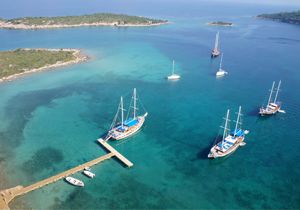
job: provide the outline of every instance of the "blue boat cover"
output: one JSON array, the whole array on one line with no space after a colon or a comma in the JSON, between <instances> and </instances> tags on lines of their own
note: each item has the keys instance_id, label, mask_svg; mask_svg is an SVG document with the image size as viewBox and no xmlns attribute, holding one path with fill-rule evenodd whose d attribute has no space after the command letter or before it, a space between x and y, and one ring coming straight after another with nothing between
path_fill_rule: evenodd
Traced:
<instances>
[{"instance_id":1,"label":"blue boat cover","mask_svg":"<svg viewBox=\"0 0 300 210\"><path fill-rule=\"evenodd\" d=\"M138 120L136 119L132 119L130 118L124 122L124 125L130 127L131 127L137 124L138 122Z\"/></svg>"},{"instance_id":2,"label":"blue boat cover","mask_svg":"<svg viewBox=\"0 0 300 210\"><path fill-rule=\"evenodd\" d=\"M120 131L123 132L125 131L125 127L122 128L122 125L120 125L116 128Z\"/></svg>"},{"instance_id":3,"label":"blue boat cover","mask_svg":"<svg viewBox=\"0 0 300 210\"><path fill-rule=\"evenodd\" d=\"M235 132L236 131L232 131L231 135L235 135L234 134L238 137L239 137L244 135L244 131L240 129L239 129Z\"/></svg>"}]
</instances>

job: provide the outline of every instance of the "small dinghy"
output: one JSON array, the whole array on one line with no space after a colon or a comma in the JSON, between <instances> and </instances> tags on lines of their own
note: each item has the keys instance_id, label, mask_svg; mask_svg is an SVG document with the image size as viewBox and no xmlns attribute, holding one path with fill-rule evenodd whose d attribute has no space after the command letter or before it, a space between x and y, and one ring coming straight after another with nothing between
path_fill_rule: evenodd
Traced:
<instances>
[{"instance_id":1,"label":"small dinghy","mask_svg":"<svg viewBox=\"0 0 300 210\"><path fill-rule=\"evenodd\" d=\"M65 180L69 183L75 186L84 187L84 183L82 181L72 177L66 177Z\"/></svg>"},{"instance_id":2,"label":"small dinghy","mask_svg":"<svg viewBox=\"0 0 300 210\"><path fill-rule=\"evenodd\" d=\"M89 170L85 170L84 169L83 174L90 178L94 178L95 176L96 175Z\"/></svg>"},{"instance_id":3,"label":"small dinghy","mask_svg":"<svg viewBox=\"0 0 300 210\"><path fill-rule=\"evenodd\" d=\"M246 142L240 142L239 146L240 145L241 146L245 146L246 144Z\"/></svg>"}]
</instances>

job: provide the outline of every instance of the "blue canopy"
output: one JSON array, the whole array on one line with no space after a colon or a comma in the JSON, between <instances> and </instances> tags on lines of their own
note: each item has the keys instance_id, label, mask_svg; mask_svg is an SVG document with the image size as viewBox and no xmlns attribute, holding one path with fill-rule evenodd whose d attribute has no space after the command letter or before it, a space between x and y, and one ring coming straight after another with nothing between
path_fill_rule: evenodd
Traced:
<instances>
[{"instance_id":1,"label":"blue canopy","mask_svg":"<svg viewBox=\"0 0 300 210\"><path fill-rule=\"evenodd\" d=\"M138 122L138 120L136 119L132 119L130 118L124 122L124 125L130 127L131 127L137 124Z\"/></svg>"},{"instance_id":2,"label":"blue canopy","mask_svg":"<svg viewBox=\"0 0 300 210\"><path fill-rule=\"evenodd\" d=\"M122 125L120 125L117 127L117 131L118 130L122 132L124 132L126 130L124 126L123 128Z\"/></svg>"},{"instance_id":3,"label":"blue canopy","mask_svg":"<svg viewBox=\"0 0 300 210\"><path fill-rule=\"evenodd\" d=\"M238 136L239 137L244 135L244 131L240 129L239 128L236 132L235 130L230 134L233 135Z\"/></svg>"}]
</instances>

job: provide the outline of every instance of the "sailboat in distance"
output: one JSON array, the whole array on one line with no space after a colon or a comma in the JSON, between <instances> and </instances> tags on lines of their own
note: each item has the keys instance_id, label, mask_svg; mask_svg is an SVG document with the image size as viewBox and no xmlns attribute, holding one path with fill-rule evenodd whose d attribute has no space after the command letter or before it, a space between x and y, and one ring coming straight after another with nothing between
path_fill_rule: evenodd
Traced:
<instances>
[{"instance_id":1,"label":"sailboat in distance","mask_svg":"<svg viewBox=\"0 0 300 210\"><path fill-rule=\"evenodd\" d=\"M126 119L124 117L124 112L125 110L123 104L123 97L121 97L119 107L118 105L118 110L115 116L112 124L110 130L109 130L107 135L104 140L106 141L111 138L115 139L116 140L120 140L128 137L131 136L137 132L141 128L144 123L146 117L147 117L148 113L146 112L142 115L138 116L137 111L138 110L137 105L137 97L136 88L134 88L132 99L132 100L129 107L128 112ZM128 116L131 114L130 111L131 107L133 110L132 116ZM118 118L121 113L121 121L118 121ZM131 106L132 102L133 100L133 106Z\"/></svg>"},{"instance_id":2,"label":"sailboat in distance","mask_svg":"<svg viewBox=\"0 0 300 210\"><path fill-rule=\"evenodd\" d=\"M220 127L224 129L222 139L221 141L216 143L211 149L209 155L208 153L208 158L217 158L226 156L232 153L240 146L244 146L245 145L244 138L245 140L245 135L249 133L249 131L248 130L244 130L241 128L242 124L242 121L241 116L242 118L241 109L241 105L237 114L237 118L235 126L235 128L232 132L230 129L229 123L230 121L229 117L230 111L228 108L225 120L225 124L223 128L223 126Z\"/></svg>"},{"instance_id":3,"label":"sailboat in distance","mask_svg":"<svg viewBox=\"0 0 300 210\"><path fill-rule=\"evenodd\" d=\"M217 32L216 35L214 48L211 53L211 57L213 58L219 56L220 55L219 44L219 32Z\"/></svg>"},{"instance_id":4,"label":"sailboat in distance","mask_svg":"<svg viewBox=\"0 0 300 210\"><path fill-rule=\"evenodd\" d=\"M281 107L281 102L277 101L278 95L278 93L280 89L281 84L281 80L280 80L277 87L275 97L273 101L272 100L272 96L274 91L275 81L273 81L271 91L270 89L270 93L267 105L260 108L259 113L261 116L268 115L276 114L277 112L281 112L285 113L285 111L280 109Z\"/></svg>"},{"instance_id":5,"label":"sailboat in distance","mask_svg":"<svg viewBox=\"0 0 300 210\"><path fill-rule=\"evenodd\" d=\"M219 69L216 73L216 76L219 77L223 76L229 73L224 70L223 71L222 66L223 54L222 52L220 63Z\"/></svg>"},{"instance_id":6,"label":"sailboat in distance","mask_svg":"<svg viewBox=\"0 0 300 210\"><path fill-rule=\"evenodd\" d=\"M172 72L173 73L166 78L169 80L176 80L180 79L180 75L174 73L175 69L175 61L173 60Z\"/></svg>"}]
</instances>

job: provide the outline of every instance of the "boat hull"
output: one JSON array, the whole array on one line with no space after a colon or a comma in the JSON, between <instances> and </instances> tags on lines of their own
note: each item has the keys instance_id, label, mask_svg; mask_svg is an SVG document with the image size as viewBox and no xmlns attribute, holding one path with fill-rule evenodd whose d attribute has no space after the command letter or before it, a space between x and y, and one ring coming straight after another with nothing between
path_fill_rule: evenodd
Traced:
<instances>
[{"instance_id":1,"label":"boat hull","mask_svg":"<svg viewBox=\"0 0 300 210\"><path fill-rule=\"evenodd\" d=\"M217 145L217 144L212 147L209 154L208 153L208 158L214 158L212 159L224 157L231 154L237 150L237 149L244 140L245 137L243 136L239 137L237 137L237 139L235 143L230 148L224 152L218 149L220 148Z\"/></svg>"},{"instance_id":2,"label":"boat hull","mask_svg":"<svg viewBox=\"0 0 300 210\"><path fill-rule=\"evenodd\" d=\"M211 54L212 59L213 58L216 57L220 55L220 51L216 49L214 49Z\"/></svg>"},{"instance_id":3,"label":"boat hull","mask_svg":"<svg viewBox=\"0 0 300 210\"><path fill-rule=\"evenodd\" d=\"M69 183L75 186L84 187L84 183L80 180L76 179L72 177L66 177L65 180Z\"/></svg>"},{"instance_id":4,"label":"boat hull","mask_svg":"<svg viewBox=\"0 0 300 210\"><path fill-rule=\"evenodd\" d=\"M119 131L117 126L110 130L109 133L110 137L115 140L121 140L129 137L133 135L138 131L140 130L144 123L145 119L146 115L137 117L138 123L135 125L127 129L126 131L122 132Z\"/></svg>"},{"instance_id":5,"label":"boat hull","mask_svg":"<svg viewBox=\"0 0 300 210\"><path fill-rule=\"evenodd\" d=\"M83 174L90 178L94 178L95 176L95 174L87 170L85 170L84 169Z\"/></svg>"},{"instance_id":6,"label":"boat hull","mask_svg":"<svg viewBox=\"0 0 300 210\"><path fill-rule=\"evenodd\" d=\"M169 76L166 78L169 80L179 80L180 78L180 76L178 75L174 75L176 74Z\"/></svg>"},{"instance_id":7,"label":"boat hull","mask_svg":"<svg viewBox=\"0 0 300 210\"><path fill-rule=\"evenodd\" d=\"M260 108L259 113L261 116L270 115L276 114L280 109L280 107L282 106L278 105L272 109L268 108L269 107L265 108L264 107Z\"/></svg>"},{"instance_id":8,"label":"boat hull","mask_svg":"<svg viewBox=\"0 0 300 210\"><path fill-rule=\"evenodd\" d=\"M216 76L219 77L224 76L228 73L227 72L223 70L218 70L220 71L216 72Z\"/></svg>"}]
</instances>

